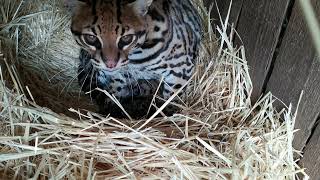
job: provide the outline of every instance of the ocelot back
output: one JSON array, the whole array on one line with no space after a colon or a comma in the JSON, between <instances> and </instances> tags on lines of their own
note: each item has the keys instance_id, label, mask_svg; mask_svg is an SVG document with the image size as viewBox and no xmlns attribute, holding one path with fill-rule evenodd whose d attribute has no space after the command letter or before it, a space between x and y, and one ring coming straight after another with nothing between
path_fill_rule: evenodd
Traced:
<instances>
[{"instance_id":1,"label":"ocelot back","mask_svg":"<svg viewBox=\"0 0 320 180\"><path fill-rule=\"evenodd\" d=\"M163 78L162 88L160 94L166 99L172 95L172 93L181 88L190 78L193 72L195 60L200 43L201 33L201 19L196 10L189 0L81 0L66 0L72 9L73 13L71 29L76 41L81 47L78 79L82 90L86 92L91 91L98 87L107 91L118 98L144 97L152 95L157 88L159 81ZM94 91L90 94L98 103L101 109L107 101L105 96L98 92Z\"/></svg>"}]
</instances>

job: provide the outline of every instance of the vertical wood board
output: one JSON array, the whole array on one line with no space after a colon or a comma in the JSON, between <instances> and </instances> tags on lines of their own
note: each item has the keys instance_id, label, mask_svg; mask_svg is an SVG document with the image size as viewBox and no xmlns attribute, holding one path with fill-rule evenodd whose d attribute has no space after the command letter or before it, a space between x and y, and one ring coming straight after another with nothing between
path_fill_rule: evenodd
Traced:
<instances>
[{"instance_id":1,"label":"vertical wood board","mask_svg":"<svg viewBox=\"0 0 320 180\"><path fill-rule=\"evenodd\" d=\"M320 71L319 60L316 60L316 53L306 25L304 17L297 1L293 9L292 15L281 46L279 50L279 54L274 65L273 72L268 83L267 90L272 92L277 97L287 104L291 103L295 106L298 102L302 90L305 91L298 113L296 121L296 128L301 129L295 136L294 145L298 150L302 150L310 135L313 126L320 111ZM319 17L320 13L320 1L316 0L311 0ZM276 106L279 110L283 107L279 102Z\"/></svg>"},{"instance_id":2,"label":"vertical wood board","mask_svg":"<svg viewBox=\"0 0 320 180\"><path fill-rule=\"evenodd\" d=\"M247 60L249 65L251 76L253 83L253 88L252 101L256 101L260 96L263 90L264 83L269 71L269 70L278 41L282 27L290 0L260 0L258 1L244 1L243 6L239 20L237 30L243 42L244 46L246 50Z\"/></svg>"},{"instance_id":3,"label":"vertical wood board","mask_svg":"<svg viewBox=\"0 0 320 180\"><path fill-rule=\"evenodd\" d=\"M303 159L300 161L300 165L301 165L306 168L306 172L310 178L312 180L319 180L320 178L320 173L319 169L320 165L320 155L319 157L320 151L320 126L318 125L315 130L314 135L310 140L310 141L306 147L305 150Z\"/></svg>"}]
</instances>

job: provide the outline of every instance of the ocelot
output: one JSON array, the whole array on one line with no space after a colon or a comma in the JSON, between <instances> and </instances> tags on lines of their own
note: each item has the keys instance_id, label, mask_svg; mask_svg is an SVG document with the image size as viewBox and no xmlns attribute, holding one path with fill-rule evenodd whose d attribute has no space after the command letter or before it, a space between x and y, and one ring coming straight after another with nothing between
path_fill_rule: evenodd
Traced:
<instances>
[{"instance_id":1,"label":"ocelot","mask_svg":"<svg viewBox=\"0 0 320 180\"><path fill-rule=\"evenodd\" d=\"M173 93L185 85L192 75L200 43L202 32L202 21L196 9L189 0L70 0L65 0L73 12L71 26L71 30L77 43L81 46L80 57L80 63L78 71L78 78L79 84L83 92L90 92L91 96L99 106L101 111L113 111L110 105L110 101L105 94L94 89L99 88L105 90L119 99L130 108L142 108L141 100L151 98L157 89L161 79L163 80L160 95L165 99L169 98ZM131 98L134 103L128 103Z\"/></svg>"}]
</instances>

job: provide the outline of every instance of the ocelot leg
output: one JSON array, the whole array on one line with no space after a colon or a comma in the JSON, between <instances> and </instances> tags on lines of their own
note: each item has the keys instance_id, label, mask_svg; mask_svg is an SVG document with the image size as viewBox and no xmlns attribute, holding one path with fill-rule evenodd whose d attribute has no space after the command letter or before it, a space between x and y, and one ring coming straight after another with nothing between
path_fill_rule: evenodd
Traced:
<instances>
[{"instance_id":1,"label":"ocelot leg","mask_svg":"<svg viewBox=\"0 0 320 180\"><path fill-rule=\"evenodd\" d=\"M153 99L153 95L158 87L159 81L157 80L142 80L140 79L135 82L135 84L130 84L122 87L122 84L112 83L111 88L107 90L110 94L114 93L117 99L125 110L131 117L136 118L140 118L147 115L150 105ZM105 114L109 114L114 117L118 117L125 118L126 116L124 112L118 107L119 106L104 94L100 94L96 101L100 109L100 113ZM152 108L150 114L151 114L156 110ZM127 95L125 96L116 96L117 95ZM119 87L121 84L121 90Z\"/></svg>"},{"instance_id":2,"label":"ocelot leg","mask_svg":"<svg viewBox=\"0 0 320 180\"><path fill-rule=\"evenodd\" d=\"M186 84L190 78L191 78L192 74L193 67L189 67L189 69L179 68L171 69L167 74L164 79L165 83L164 81L163 97L166 99L170 98L172 95L186 85ZM181 95L181 93L178 94Z\"/></svg>"}]
</instances>

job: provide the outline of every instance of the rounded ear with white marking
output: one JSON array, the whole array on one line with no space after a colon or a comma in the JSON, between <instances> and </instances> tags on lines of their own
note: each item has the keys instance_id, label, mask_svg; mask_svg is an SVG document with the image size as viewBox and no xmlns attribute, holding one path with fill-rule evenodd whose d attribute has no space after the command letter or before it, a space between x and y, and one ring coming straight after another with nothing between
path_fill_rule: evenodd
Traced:
<instances>
[{"instance_id":1,"label":"rounded ear with white marking","mask_svg":"<svg viewBox=\"0 0 320 180\"><path fill-rule=\"evenodd\" d=\"M134 12L135 12L139 15L143 16L147 14L148 10L151 5L153 1L154 0L137 0L133 2L128 5L131 6L133 8Z\"/></svg>"}]
</instances>

